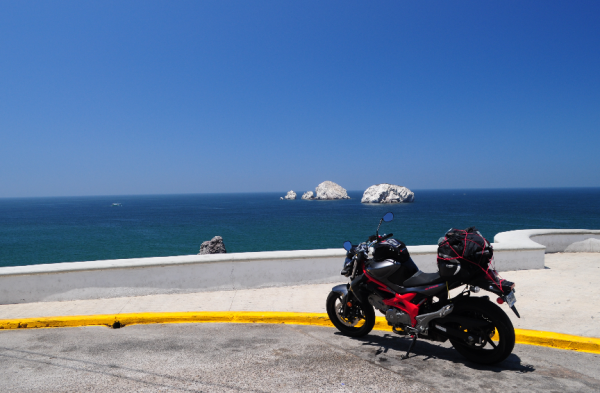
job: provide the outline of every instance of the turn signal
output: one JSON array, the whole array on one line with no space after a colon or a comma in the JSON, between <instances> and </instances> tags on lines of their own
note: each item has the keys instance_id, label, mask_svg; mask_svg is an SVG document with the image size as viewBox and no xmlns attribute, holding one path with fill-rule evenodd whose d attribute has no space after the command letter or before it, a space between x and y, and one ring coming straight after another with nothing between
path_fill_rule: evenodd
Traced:
<instances>
[{"instance_id":1,"label":"turn signal","mask_svg":"<svg viewBox=\"0 0 600 393\"><path fill-rule=\"evenodd\" d=\"M497 303L501 305L502 303L503 305L504 301L501 297L498 297L496 301L497 301Z\"/></svg>"}]
</instances>

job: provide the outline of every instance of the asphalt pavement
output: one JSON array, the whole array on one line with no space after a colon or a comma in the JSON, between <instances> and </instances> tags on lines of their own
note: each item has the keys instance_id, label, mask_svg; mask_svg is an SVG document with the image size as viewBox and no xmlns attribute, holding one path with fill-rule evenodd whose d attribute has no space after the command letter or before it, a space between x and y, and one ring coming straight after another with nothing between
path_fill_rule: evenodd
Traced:
<instances>
[{"instance_id":1,"label":"asphalt pavement","mask_svg":"<svg viewBox=\"0 0 600 393\"><path fill-rule=\"evenodd\" d=\"M460 392L470 391L491 392L600 392L600 355L567 351L526 345L517 345L512 355L501 364L491 367L481 366L467 362L449 345L419 341L412 356L405 361L400 358L407 348L410 340L385 332L374 332L361 339L343 337L333 328L309 326L249 324L157 324L131 326L120 329L89 327L53 329L25 329L0 332L0 383L4 392L138 391L143 392L175 391L194 392Z\"/></svg>"}]
</instances>

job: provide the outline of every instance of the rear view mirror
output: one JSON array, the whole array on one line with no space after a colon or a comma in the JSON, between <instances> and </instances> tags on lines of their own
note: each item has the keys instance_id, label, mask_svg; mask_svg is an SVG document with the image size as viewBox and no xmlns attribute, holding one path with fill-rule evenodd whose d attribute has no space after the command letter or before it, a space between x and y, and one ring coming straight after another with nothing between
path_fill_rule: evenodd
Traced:
<instances>
[{"instance_id":1,"label":"rear view mirror","mask_svg":"<svg viewBox=\"0 0 600 393\"><path fill-rule=\"evenodd\" d=\"M352 245L350 241L345 241L343 245L343 246L346 251L350 251L352 247Z\"/></svg>"},{"instance_id":2,"label":"rear view mirror","mask_svg":"<svg viewBox=\"0 0 600 393\"><path fill-rule=\"evenodd\" d=\"M387 212L383 217L383 221L388 222L392 221L394 217L393 213L391 212Z\"/></svg>"}]
</instances>

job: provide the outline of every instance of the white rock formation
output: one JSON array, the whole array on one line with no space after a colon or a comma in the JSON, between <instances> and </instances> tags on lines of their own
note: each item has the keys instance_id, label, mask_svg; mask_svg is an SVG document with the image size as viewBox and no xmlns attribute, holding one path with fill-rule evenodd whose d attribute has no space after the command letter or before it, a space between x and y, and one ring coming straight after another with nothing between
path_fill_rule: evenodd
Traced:
<instances>
[{"instance_id":1,"label":"white rock formation","mask_svg":"<svg viewBox=\"0 0 600 393\"><path fill-rule=\"evenodd\" d=\"M414 202L414 193L407 188L402 186L394 185L384 183L371 186L365 191L361 200L362 203L391 203Z\"/></svg>"},{"instance_id":2,"label":"white rock formation","mask_svg":"<svg viewBox=\"0 0 600 393\"><path fill-rule=\"evenodd\" d=\"M576 242L571 244L566 248L564 252L600 252L600 240L594 238L590 238L583 241Z\"/></svg>"},{"instance_id":3,"label":"white rock formation","mask_svg":"<svg viewBox=\"0 0 600 393\"><path fill-rule=\"evenodd\" d=\"M292 190L287 193L285 197L281 197L280 199L291 200L295 200L296 198L296 193Z\"/></svg>"},{"instance_id":4,"label":"white rock formation","mask_svg":"<svg viewBox=\"0 0 600 393\"><path fill-rule=\"evenodd\" d=\"M307 191L302 195L301 199L306 200L314 199L313 198L314 195L312 191Z\"/></svg>"},{"instance_id":5,"label":"white rock formation","mask_svg":"<svg viewBox=\"0 0 600 393\"><path fill-rule=\"evenodd\" d=\"M314 199L321 200L351 199L348 195L346 189L335 183L330 181L326 181L319 184L316 188L316 195Z\"/></svg>"}]
</instances>

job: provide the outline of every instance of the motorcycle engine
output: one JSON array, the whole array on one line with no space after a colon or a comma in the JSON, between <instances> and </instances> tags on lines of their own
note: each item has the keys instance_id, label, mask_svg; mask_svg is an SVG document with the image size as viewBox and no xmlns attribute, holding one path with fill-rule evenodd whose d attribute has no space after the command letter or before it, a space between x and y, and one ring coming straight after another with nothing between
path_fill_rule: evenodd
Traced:
<instances>
[{"instance_id":1,"label":"motorcycle engine","mask_svg":"<svg viewBox=\"0 0 600 393\"><path fill-rule=\"evenodd\" d=\"M411 321L410 316L406 313L400 310L393 308L389 308L386 313L385 317L389 324L393 326L400 325L406 325L411 326Z\"/></svg>"},{"instance_id":2,"label":"motorcycle engine","mask_svg":"<svg viewBox=\"0 0 600 393\"><path fill-rule=\"evenodd\" d=\"M381 297L377 295L370 295L368 298L369 303L374 307L381 312L385 314L390 308L390 307L384 304Z\"/></svg>"}]
</instances>

